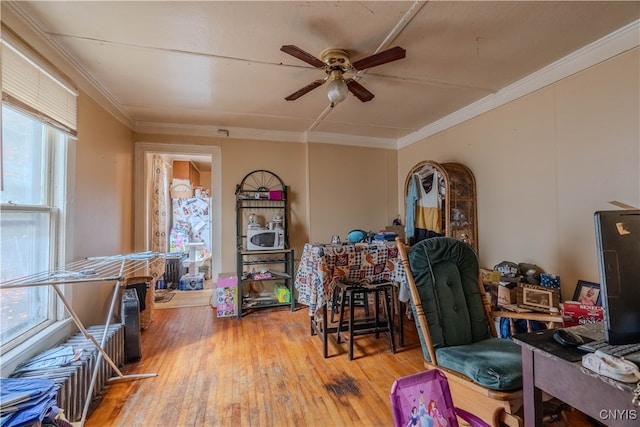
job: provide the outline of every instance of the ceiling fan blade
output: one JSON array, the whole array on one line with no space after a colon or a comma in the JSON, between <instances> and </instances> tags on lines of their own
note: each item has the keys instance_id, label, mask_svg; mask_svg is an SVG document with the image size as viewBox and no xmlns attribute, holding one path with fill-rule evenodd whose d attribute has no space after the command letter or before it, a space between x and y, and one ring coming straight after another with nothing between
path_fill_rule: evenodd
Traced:
<instances>
[{"instance_id":1,"label":"ceiling fan blade","mask_svg":"<svg viewBox=\"0 0 640 427\"><path fill-rule=\"evenodd\" d=\"M360 100L363 102L367 102L373 99L374 95L365 88L363 86L353 79L350 78L345 80L345 81L350 92Z\"/></svg>"},{"instance_id":2,"label":"ceiling fan blade","mask_svg":"<svg viewBox=\"0 0 640 427\"><path fill-rule=\"evenodd\" d=\"M390 62L405 58L407 52L402 48L396 45L396 47L383 51L365 58L359 60L352 63L352 67L358 71L373 67Z\"/></svg>"},{"instance_id":3,"label":"ceiling fan blade","mask_svg":"<svg viewBox=\"0 0 640 427\"><path fill-rule=\"evenodd\" d=\"M316 80L295 92L285 98L287 101L291 101L295 100L309 92L322 85L326 80L327 79L319 79L321 80Z\"/></svg>"},{"instance_id":4,"label":"ceiling fan blade","mask_svg":"<svg viewBox=\"0 0 640 427\"><path fill-rule=\"evenodd\" d=\"M317 68L322 68L326 64L319 59L294 45L283 45L280 50L293 56Z\"/></svg>"}]
</instances>

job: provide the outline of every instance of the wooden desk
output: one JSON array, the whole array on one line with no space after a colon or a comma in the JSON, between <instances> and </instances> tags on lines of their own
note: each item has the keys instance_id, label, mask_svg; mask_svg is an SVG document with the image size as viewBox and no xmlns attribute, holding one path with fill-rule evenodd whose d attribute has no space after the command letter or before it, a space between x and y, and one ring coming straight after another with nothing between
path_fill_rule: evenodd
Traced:
<instances>
[{"instance_id":1,"label":"wooden desk","mask_svg":"<svg viewBox=\"0 0 640 427\"><path fill-rule=\"evenodd\" d=\"M640 422L640 409L632 405L632 394L635 384L625 384L599 375L582 367L580 362L571 362L555 356L536 346L522 341L516 336L513 340L522 346L524 415L525 427L536 427L542 425L542 391L553 396L608 426L638 426ZM598 339L598 327L589 325L574 327L576 333ZM602 330L600 324L599 333L602 337Z\"/></svg>"}]
</instances>

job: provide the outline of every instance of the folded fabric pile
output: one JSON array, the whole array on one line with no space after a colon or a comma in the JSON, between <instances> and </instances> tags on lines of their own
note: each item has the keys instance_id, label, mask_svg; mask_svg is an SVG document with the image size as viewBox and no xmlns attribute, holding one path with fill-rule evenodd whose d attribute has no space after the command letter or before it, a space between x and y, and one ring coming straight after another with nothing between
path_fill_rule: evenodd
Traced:
<instances>
[{"instance_id":1,"label":"folded fabric pile","mask_svg":"<svg viewBox=\"0 0 640 427\"><path fill-rule=\"evenodd\" d=\"M57 393L59 386L49 379L43 378L0 378L0 427L23 427L40 426L44 424L51 424L56 425L56 418L59 412L57 405Z\"/></svg>"}]
</instances>

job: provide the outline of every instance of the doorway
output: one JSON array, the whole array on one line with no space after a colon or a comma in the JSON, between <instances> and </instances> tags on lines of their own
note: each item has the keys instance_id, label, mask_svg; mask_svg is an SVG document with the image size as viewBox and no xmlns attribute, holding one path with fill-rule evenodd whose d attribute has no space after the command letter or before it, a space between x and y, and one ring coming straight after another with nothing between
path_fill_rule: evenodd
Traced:
<instances>
[{"instance_id":1,"label":"doorway","mask_svg":"<svg viewBox=\"0 0 640 427\"><path fill-rule=\"evenodd\" d=\"M159 156L169 163L174 160L188 160L201 167L204 171L203 175L208 182L200 182L205 187L210 189L209 193L211 198L209 222L211 249L211 277L215 278L221 270L221 191L221 170L220 147L176 144L165 144L138 142L135 146L135 183L134 196L135 250L139 252L153 250L152 239L152 228L154 211L152 202L153 188L153 156Z\"/></svg>"}]
</instances>

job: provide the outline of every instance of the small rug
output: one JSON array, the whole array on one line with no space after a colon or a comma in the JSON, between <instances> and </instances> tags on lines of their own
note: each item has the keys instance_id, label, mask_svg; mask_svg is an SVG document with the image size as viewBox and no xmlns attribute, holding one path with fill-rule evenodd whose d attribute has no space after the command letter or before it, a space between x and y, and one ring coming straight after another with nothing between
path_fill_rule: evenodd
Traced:
<instances>
[{"instance_id":1,"label":"small rug","mask_svg":"<svg viewBox=\"0 0 640 427\"><path fill-rule=\"evenodd\" d=\"M154 309L162 309L175 308L190 307L205 306L211 304L211 300L213 295L212 289L213 285L212 280L205 281L204 290L190 290L186 291L176 290L171 290L170 292L174 296L167 302L158 303L157 300Z\"/></svg>"}]
</instances>

